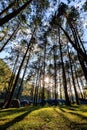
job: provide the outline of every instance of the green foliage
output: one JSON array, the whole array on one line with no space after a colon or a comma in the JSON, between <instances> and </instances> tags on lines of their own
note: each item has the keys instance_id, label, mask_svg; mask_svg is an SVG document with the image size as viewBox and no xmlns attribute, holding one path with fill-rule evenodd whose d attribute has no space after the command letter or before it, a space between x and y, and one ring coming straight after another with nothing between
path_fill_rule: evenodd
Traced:
<instances>
[{"instance_id":1,"label":"green foliage","mask_svg":"<svg viewBox=\"0 0 87 130\"><path fill-rule=\"evenodd\" d=\"M7 89L10 78L11 74L11 71L6 64L1 58L0 60L0 91L2 91L2 92L6 90L4 89Z\"/></svg>"},{"instance_id":2,"label":"green foliage","mask_svg":"<svg viewBox=\"0 0 87 130\"><path fill-rule=\"evenodd\" d=\"M29 82L24 82L24 87L23 88L22 95L21 96L25 97L29 97L31 92L32 87L33 86L28 83Z\"/></svg>"}]
</instances>

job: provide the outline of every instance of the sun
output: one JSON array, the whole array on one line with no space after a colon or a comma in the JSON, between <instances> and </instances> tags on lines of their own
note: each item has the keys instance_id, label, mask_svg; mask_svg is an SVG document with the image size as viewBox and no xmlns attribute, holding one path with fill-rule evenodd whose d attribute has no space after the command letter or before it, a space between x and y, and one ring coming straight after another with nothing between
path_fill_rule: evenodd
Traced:
<instances>
[{"instance_id":1,"label":"sun","mask_svg":"<svg viewBox=\"0 0 87 130\"><path fill-rule=\"evenodd\" d=\"M48 83L49 83L49 77L45 77L45 82Z\"/></svg>"}]
</instances>

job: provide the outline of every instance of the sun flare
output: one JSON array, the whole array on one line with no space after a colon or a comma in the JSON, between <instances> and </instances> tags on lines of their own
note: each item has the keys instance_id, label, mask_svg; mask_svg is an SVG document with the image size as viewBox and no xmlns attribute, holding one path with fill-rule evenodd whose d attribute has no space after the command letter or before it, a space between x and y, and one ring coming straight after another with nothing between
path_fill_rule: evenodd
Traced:
<instances>
[{"instance_id":1,"label":"sun flare","mask_svg":"<svg viewBox=\"0 0 87 130\"><path fill-rule=\"evenodd\" d=\"M48 83L49 83L49 77L45 77L45 82Z\"/></svg>"}]
</instances>

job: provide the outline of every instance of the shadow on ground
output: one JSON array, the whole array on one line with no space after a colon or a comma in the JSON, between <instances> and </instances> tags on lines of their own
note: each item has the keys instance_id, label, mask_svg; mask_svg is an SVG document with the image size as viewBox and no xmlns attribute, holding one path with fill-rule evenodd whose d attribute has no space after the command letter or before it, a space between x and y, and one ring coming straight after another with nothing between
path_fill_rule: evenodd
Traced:
<instances>
[{"instance_id":1,"label":"shadow on ground","mask_svg":"<svg viewBox=\"0 0 87 130\"><path fill-rule=\"evenodd\" d=\"M39 107L31 107L29 108L28 106L28 110L27 108L24 113L18 116L11 121L8 122L2 125L0 125L0 130L8 130L6 129L13 125L17 122L19 122L23 120L28 114L35 110L37 110L41 108ZM24 110L23 108L22 110ZM16 112L18 112L17 110ZM7 110L6 109L6 111L7 111ZM19 109L19 111L20 111L20 110ZM13 114L13 111L12 112ZM14 111L14 113L15 113L15 112ZM10 114L11 114L11 113L10 112Z\"/></svg>"},{"instance_id":2,"label":"shadow on ground","mask_svg":"<svg viewBox=\"0 0 87 130\"><path fill-rule=\"evenodd\" d=\"M71 115L77 116L83 120L87 120L87 117L84 116L78 113L75 113L74 110L72 112L68 112L61 108L60 109L61 112L60 113L56 109L54 109L56 112L59 113L62 118L64 118L66 120L66 124L68 122L69 127L71 128L71 130L87 130L87 123L76 123L75 121L71 121L71 120L70 121L68 117L64 116L67 115L67 113L70 113ZM63 113L65 113L63 114ZM64 107L63 107L64 108ZM71 110L71 109L70 109ZM61 113L62 112L62 113ZM65 115L64 114L65 114Z\"/></svg>"}]
</instances>

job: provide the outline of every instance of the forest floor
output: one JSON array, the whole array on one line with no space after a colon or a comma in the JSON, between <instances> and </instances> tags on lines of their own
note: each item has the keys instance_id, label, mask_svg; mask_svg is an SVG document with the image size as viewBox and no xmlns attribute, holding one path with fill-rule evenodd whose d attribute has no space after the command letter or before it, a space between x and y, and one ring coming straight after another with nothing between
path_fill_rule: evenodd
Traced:
<instances>
[{"instance_id":1,"label":"forest floor","mask_svg":"<svg viewBox=\"0 0 87 130\"><path fill-rule=\"evenodd\" d=\"M0 130L87 130L87 105L83 105L77 106L76 105L71 107L63 106L55 106L51 107L47 106L43 107L37 106L39 107L30 106L26 107L14 108L4 109L0 110Z\"/></svg>"}]
</instances>

